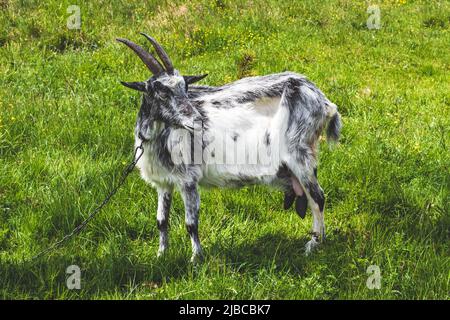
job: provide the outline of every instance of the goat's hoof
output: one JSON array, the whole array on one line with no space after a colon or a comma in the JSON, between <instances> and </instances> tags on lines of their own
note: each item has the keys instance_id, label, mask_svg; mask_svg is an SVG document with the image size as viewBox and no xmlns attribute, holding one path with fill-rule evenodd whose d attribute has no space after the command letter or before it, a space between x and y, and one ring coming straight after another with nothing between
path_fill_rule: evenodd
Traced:
<instances>
[{"instance_id":1,"label":"goat's hoof","mask_svg":"<svg viewBox=\"0 0 450 320\"><path fill-rule=\"evenodd\" d=\"M162 248L160 248L157 253L157 258L159 258L163 257L166 253L167 252L166 248L160 249Z\"/></svg>"},{"instance_id":2,"label":"goat's hoof","mask_svg":"<svg viewBox=\"0 0 450 320\"><path fill-rule=\"evenodd\" d=\"M203 254L201 253L196 253L192 255L190 261L192 262L190 263L196 264L201 263L204 259Z\"/></svg>"},{"instance_id":3,"label":"goat's hoof","mask_svg":"<svg viewBox=\"0 0 450 320\"><path fill-rule=\"evenodd\" d=\"M313 237L311 240L306 243L305 248L305 255L307 256L311 254L319 245L320 243Z\"/></svg>"}]
</instances>

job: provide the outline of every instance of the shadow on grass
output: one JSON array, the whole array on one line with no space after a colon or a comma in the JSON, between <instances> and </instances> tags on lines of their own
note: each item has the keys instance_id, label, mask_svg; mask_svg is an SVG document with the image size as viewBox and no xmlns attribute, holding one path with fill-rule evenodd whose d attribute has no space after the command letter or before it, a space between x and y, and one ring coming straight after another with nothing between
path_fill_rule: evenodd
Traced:
<instances>
[{"instance_id":1,"label":"shadow on grass","mask_svg":"<svg viewBox=\"0 0 450 320\"><path fill-rule=\"evenodd\" d=\"M118 293L126 294L138 286L150 284L159 288L163 283L184 277L192 270L192 266L184 256L171 256L160 259L153 259L148 263L139 263L132 257L124 255L111 255L104 258L94 259L73 259L67 256L57 256L34 262L16 263L0 262L0 276L2 280L2 286L0 290L0 298L5 299L15 299L21 296L50 299L65 298L88 297L100 293ZM81 270L81 290L67 290L66 281L70 274L66 274L66 268L72 265L79 265Z\"/></svg>"},{"instance_id":2,"label":"shadow on grass","mask_svg":"<svg viewBox=\"0 0 450 320\"><path fill-rule=\"evenodd\" d=\"M197 268L189 262L189 250L173 250L165 257L158 259L152 255L145 254L144 258L136 253L126 254L133 251L126 240L117 250L102 257L85 256L80 257L59 253L32 263L13 263L0 260L0 278L2 282L0 297L4 299L15 298L22 296L44 298L84 298L106 293L126 295L135 288L146 286L160 288L165 284L182 279L189 280L197 276ZM215 269L215 264L226 266L226 272L236 272L250 276L254 276L263 271L270 273L290 274L294 276L308 273L311 268L309 264L323 264L332 269L338 269L352 258L346 252L358 242L367 240L361 233L349 231L329 230L327 241L311 256L304 256L304 246L311 238L306 234L298 238L290 237L280 232L265 234L255 239L235 245L219 241L212 244L205 253L205 260L199 269L203 269L201 276L210 276L210 269ZM400 206L404 209L396 215L389 214L389 207L396 210L391 197L387 202L377 203L377 207L384 206L385 208L373 222L384 230L394 230L416 238L420 235L431 234L430 241L436 244L441 243L448 233L448 218L442 214L432 225L419 219L425 214L420 208L403 201ZM82 267L83 286L81 291L66 289L66 267L76 263ZM364 251L364 246L357 246Z\"/></svg>"},{"instance_id":3,"label":"shadow on grass","mask_svg":"<svg viewBox=\"0 0 450 320\"><path fill-rule=\"evenodd\" d=\"M425 208L420 206L407 198L401 191L397 193L390 193L382 199L377 199L366 206L366 210L376 217L372 220L379 226L384 227L386 231L395 231L404 233L408 237L417 238L422 237L422 238L430 236L434 243L439 244L446 241L448 235L449 217L446 213L448 210L448 205L431 205L430 201Z\"/></svg>"},{"instance_id":4,"label":"shadow on grass","mask_svg":"<svg viewBox=\"0 0 450 320\"><path fill-rule=\"evenodd\" d=\"M236 272L247 274L255 275L264 269L269 272L289 274L294 276L305 273L310 262L324 263L328 264L332 261L337 261L346 249L346 234L336 234L330 239L323 243L310 255L306 256L305 251L305 245L311 238L306 234L299 238L295 238L289 237L281 233L265 234L254 241L249 242L233 247L228 247L214 246L209 250L208 255L223 257L226 262L227 266Z\"/></svg>"},{"instance_id":5,"label":"shadow on grass","mask_svg":"<svg viewBox=\"0 0 450 320\"><path fill-rule=\"evenodd\" d=\"M148 263L141 263L142 259L125 254L125 248L101 258L74 258L70 256L51 256L32 263L14 263L0 262L0 274L3 284L0 290L0 295L3 299L16 298L20 296L49 299L62 298L86 298L105 293L126 295L136 287L150 287L161 288L164 284L183 279L194 279L198 276L214 276L215 264L226 265L227 272L236 272L252 276L256 275L262 271L298 275L304 273L306 267L311 259L328 260L328 247L333 246L333 255L337 253L336 246L326 243L314 256L306 257L304 253L304 246L310 237L306 235L299 239L292 239L282 234L267 234L253 241L233 247L227 247L220 244L214 245L207 250L204 262L197 267L189 262L189 252L178 251L161 258L151 257ZM82 276L82 290L67 290L66 283L67 277L66 268L72 264L80 265Z\"/></svg>"}]
</instances>

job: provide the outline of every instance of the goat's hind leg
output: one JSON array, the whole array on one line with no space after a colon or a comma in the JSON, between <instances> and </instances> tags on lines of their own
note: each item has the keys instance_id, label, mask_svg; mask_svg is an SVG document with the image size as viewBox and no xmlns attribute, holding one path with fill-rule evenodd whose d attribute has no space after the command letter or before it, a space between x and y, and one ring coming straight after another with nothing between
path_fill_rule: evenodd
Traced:
<instances>
[{"instance_id":1,"label":"goat's hind leg","mask_svg":"<svg viewBox=\"0 0 450 320\"><path fill-rule=\"evenodd\" d=\"M317 180L317 172L316 168L312 168L309 166L293 163L289 167L296 177L302 186L306 194L313 217L312 239L305 246L306 255L308 254L322 242L325 238L324 206L325 200L324 193Z\"/></svg>"},{"instance_id":2,"label":"goat's hind leg","mask_svg":"<svg viewBox=\"0 0 450 320\"><path fill-rule=\"evenodd\" d=\"M306 254L309 254L318 244L326 239L325 229L324 214L324 207L325 199L324 194L322 189L318 183L316 177L313 181L305 182L305 187L306 188L311 210L313 215L313 226L312 239L307 243L305 248Z\"/></svg>"},{"instance_id":3,"label":"goat's hind leg","mask_svg":"<svg viewBox=\"0 0 450 320\"><path fill-rule=\"evenodd\" d=\"M321 109L320 95L305 84L304 80L292 78L286 84L282 97L280 110L285 111L284 117L279 116L280 128L286 128L286 150L282 149L283 159L288 168L297 179L306 195L310 207L313 215L313 232L312 239L306 244L306 252L307 254L323 240L325 236L324 216L323 212L324 206L324 194L318 183L316 175L316 161L315 142L317 139L317 133L319 129ZM304 198L299 201L299 206L305 204ZM304 215L303 208L298 211Z\"/></svg>"}]
</instances>

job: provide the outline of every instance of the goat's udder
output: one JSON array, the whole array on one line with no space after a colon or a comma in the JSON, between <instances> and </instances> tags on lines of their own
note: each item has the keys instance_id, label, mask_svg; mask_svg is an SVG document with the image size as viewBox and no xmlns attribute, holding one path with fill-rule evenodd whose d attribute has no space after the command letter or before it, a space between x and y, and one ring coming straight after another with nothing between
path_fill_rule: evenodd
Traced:
<instances>
[{"instance_id":1,"label":"goat's udder","mask_svg":"<svg viewBox=\"0 0 450 320\"><path fill-rule=\"evenodd\" d=\"M296 177L291 177L292 185L294 191L297 196L302 196L304 192L302 187L301 185Z\"/></svg>"}]
</instances>

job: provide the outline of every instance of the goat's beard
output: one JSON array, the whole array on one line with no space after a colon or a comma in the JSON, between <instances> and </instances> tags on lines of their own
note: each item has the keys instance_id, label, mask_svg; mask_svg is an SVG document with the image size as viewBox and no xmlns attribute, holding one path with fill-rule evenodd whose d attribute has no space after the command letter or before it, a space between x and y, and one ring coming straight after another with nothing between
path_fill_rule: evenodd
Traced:
<instances>
[{"instance_id":1,"label":"goat's beard","mask_svg":"<svg viewBox=\"0 0 450 320\"><path fill-rule=\"evenodd\" d=\"M189 130L181 122L157 120L151 119L145 119L138 122L136 127L136 131L138 136L141 140L148 141L152 140L160 134L164 129L168 128L172 128L176 129L180 128Z\"/></svg>"},{"instance_id":2,"label":"goat's beard","mask_svg":"<svg viewBox=\"0 0 450 320\"><path fill-rule=\"evenodd\" d=\"M155 125L155 121L154 121L150 119L146 119L142 120L140 118L137 123L136 130L138 137L142 140L147 141L151 140L151 139L153 135L153 128Z\"/></svg>"}]
</instances>

